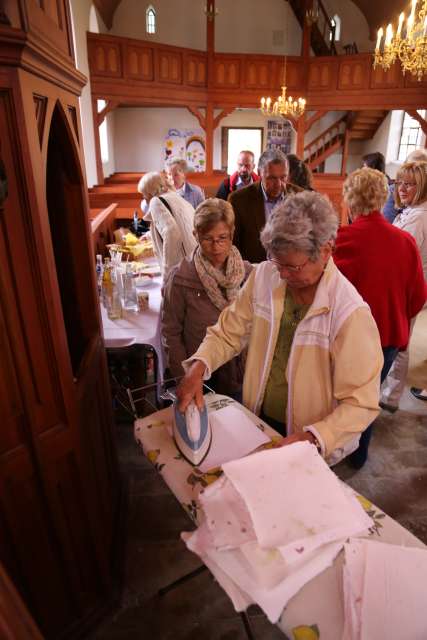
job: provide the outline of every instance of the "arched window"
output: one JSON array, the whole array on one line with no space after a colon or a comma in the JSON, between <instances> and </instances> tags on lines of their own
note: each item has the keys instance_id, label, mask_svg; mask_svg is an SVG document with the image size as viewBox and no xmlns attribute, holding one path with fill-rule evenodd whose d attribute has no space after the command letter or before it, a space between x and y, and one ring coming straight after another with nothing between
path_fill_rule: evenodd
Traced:
<instances>
[{"instance_id":1,"label":"arched window","mask_svg":"<svg viewBox=\"0 0 427 640\"><path fill-rule=\"evenodd\" d=\"M156 14L155 10L152 5L149 5L149 6L146 11L146 32L149 34L154 34L156 31Z\"/></svg>"},{"instance_id":2,"label":"arched window","mask_svg":"<svg viewBox=\"0 0 427 640\"><path fill-rule=\"evenodd\" d=\"M331 23L335 28L335 33L334 40L339 42L340 38L341 26L341 19L336 13L331 19ZM332 40L332 31L330 34L330 40Z\"/></svg>"}]
</instances>

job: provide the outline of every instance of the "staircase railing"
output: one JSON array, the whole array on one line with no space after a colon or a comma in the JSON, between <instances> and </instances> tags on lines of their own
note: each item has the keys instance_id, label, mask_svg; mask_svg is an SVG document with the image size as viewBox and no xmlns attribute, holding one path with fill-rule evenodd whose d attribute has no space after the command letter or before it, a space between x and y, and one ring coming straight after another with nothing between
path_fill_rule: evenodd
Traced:
<instances>
[{"instance_id":1,"label":"staircase railing","mask_svg":"<svg viewBox=\"0 0 427 640\"><path fill-rule=\"evenodd\" d=\"M327 148L331 146L337 141L339 136L345 133L347 114L345 114L313 140L306 145L304 149L304 160L307 162L312 163L315 159L325 152Z\"/></svg>"}]
</instances>

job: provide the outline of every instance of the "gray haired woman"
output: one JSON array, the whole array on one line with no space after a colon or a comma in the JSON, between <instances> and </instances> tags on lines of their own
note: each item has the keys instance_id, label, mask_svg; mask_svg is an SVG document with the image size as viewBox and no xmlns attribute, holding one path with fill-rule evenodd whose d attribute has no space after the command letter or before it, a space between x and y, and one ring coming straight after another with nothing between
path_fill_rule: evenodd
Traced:
<instances>
[{"instance_id":1,"label":"gray haired woman","mask_svg":"<svg viewBox=\"0 0 427 640\"><path fill-rule=\"evenodd\" d=\"M154 249L160 265L165 280L171 268L177 265L183 257L191 254L197 244L192 233L193 228L194 210L192 206L176 193L170 189L165 176L157 172L149 172L142 177L138 184L138 190L143 196L149 209L144 216L144 220L152 223L150 228Z\"/></svg>"},{"instance_id":2,"label":"gray haired woman","mask_svg":"<svg viewBox=\"0 0 427 640\"><path fill-rule=\"evenodd\" d=\"M182 260L178 266L172 269L165 284L162 317L162 334L166 355L169 374L175 377L183 376L184 371L181 363L196 350L204 338L208 327L216 323L222 310L235 300L240 288L252 269L250 263L243 261L238 250L233 245L232 241L234 229L234 212L230 203L217 198L211 198L206 200L197 207L194 219L194 232L198 245L192 256ZM225 393L241 400L244 362L242 356L237 356L214 373L209 384L217 393Z\"/></svg>"},{"instance_id":3,"label":"gray haired woman","mask_svg":"<svg viewBox=\"0 0 427 640\"><path fill-rule=\"evenodd\" d=\"M285 436L282 442L284 446L303 439L313 443L331 465L356 449L361 432L369 425L378 413L379 378L382 364L381 345L377 328L368 306L362 299L353 286L337 269L331 256L339 221L328 199L314 192L303 192L289 197L275 208L261 235L268 259L254 269L233 305L223 310L216 325L208 329L206 337L198 349L186 362L187 373L179 388L180 410L184 410L193 397L202 406L202 380L237 354L245 343L249 345L243 385L243 404Z\"/></svg>"}]
</instances>

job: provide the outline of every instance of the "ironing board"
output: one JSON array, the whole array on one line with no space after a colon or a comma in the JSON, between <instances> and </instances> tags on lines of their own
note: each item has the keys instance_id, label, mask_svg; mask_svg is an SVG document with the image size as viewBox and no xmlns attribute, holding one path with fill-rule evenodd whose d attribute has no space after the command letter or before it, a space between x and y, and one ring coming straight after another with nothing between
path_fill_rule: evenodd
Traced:
<instances>
[{"instance_id":1,"label":"ironing board","mask_svg":"<svg viewBox=\"0 0 427 640\"><path fill-rule=\"evenodd\" d=\"M193 467L180 455L171 436L173 415L170 407L135 421L134 431L137 444L141 447L144 454L162 476L169 488L194 522L200 525L203 515L198 498L201 489L216 481L221 474L221 470L217 468L204 473ZM342 598L342 574L343 554L340 553L332 566L309 582L290 600L277 625L290 640L314 640L321 638L332 640L341 640L344 622ZM368 536L386 543L425 548L423 543L364 497L356 494L361 504L374 521L374 525L370 531ZM282 437L259 418L244 407L226 396L215 394L207 394L205 399L209 412L214 411L232 404L239 407L272 441L263 447L273 446Z\"/></svg>"}]
</instances>

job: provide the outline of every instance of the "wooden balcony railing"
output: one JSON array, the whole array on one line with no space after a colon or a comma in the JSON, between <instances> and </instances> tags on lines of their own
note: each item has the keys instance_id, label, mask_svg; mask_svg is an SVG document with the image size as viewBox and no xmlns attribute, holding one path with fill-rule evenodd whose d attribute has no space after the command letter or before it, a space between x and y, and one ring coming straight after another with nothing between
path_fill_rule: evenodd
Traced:
<instances>
[{"instance_id":1,"label":"wooden balcony railing","mask_svg":"<svg viewBox=\"0 0 427 640\"><path fill-rule=\"evenodd\" d=\"M205 105L209 101L220 107L258 107L261 95L278 95L283 78L284 61L283 56L215 53L212 68L209 72L206 52L103 34L88 33L88 51L91 86L93 97L111 100L119 106L172 106L191 106L197 108ZM287 85L289 93L303 95L307 100L308 109L338 110L423 108L427 100L427 76L421 83L408 74L404 77L398 64L387 71L372 66L372 53L351 55L310 57L308 61L302 57L290 56L287 60Z\"/></svg>"}]
</instances>

